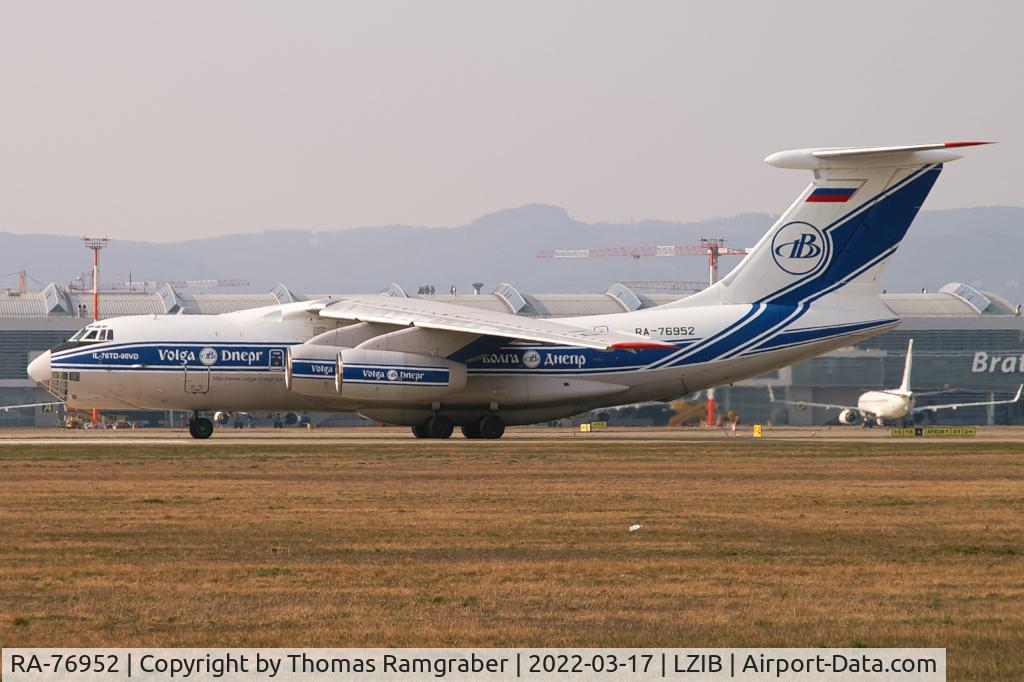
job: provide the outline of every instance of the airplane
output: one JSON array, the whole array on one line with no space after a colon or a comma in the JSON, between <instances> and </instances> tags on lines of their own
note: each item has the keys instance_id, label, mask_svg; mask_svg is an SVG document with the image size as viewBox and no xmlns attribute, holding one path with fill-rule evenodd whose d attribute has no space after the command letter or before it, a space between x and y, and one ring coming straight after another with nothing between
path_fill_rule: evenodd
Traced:
<instances>
[{"instance_id":1,"label":"airplane","mask_svg":"<svg viewBox=\"0 0 1024 682\"><path fill-rule=\"evenodd\" d=\"M1024 384L1020 385L1014 399L955 403L916 406L916 398L928 393L914 392L910 387L912 363L913 339L909 339L903 375L901 384L898 388L883 390L871 390L860 395L855 406L799 401L777 400L769 385L769 397L772 402L794 405L799 409L810 407L840 410L838 420L840 424L851 425L862 419L864 427L870 427L873 423L883 427L886 422L897 422L914 413L949 409L953 410L966 407L1011 404L1019 401L1024 390Z\"/></svg>"},{"instance_id":2,"label":"airplane","mask_svg":"<svg viewBox=\"0 0 1024 682\"><path fill-rule=\"evenodd\" d=\"M24 404L0 406L0 411L7 412L16 409L25 409L50 406L63 405L63 402L43 402Z\"/></svg>"},{"instance_id":3,"label":"airplane","mask_svg":"<svg viewBox=\"0 0 1024 682\"><path fill-rule=\"evenodd\" d=\"M799 149L774 153L764 160L775 167L813 171L813 180L731 273L699 293L653 308L623 313L539 320L423 299L362 295L291 303L212 316L154 315L110 318L93 323L31 362L28 374L71 408L191 410L190 433L195 439L209 438L215 425L201 413L215 411L355 411L374 421L410 427L417 438L448 438L458 425L466 438L501 438L507 426L545 422L603 407L654 400L669 401L690 393L751 377L875 336L901 322L880 300L878 282L945 164L960 158L962 150L985 142L951 142L891 147Z\"/></svg>"}]
</instances>

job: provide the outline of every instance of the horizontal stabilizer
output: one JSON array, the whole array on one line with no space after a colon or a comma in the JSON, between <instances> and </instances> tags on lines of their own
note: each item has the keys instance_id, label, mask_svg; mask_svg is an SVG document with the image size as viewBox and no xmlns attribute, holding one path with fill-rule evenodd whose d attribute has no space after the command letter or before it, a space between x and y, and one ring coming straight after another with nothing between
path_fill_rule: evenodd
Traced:
<instances>
[{"instance_id":1,"label":"horizontal stabilizer","mask_svg":"<svg viewBox=\"0 0 1024 682\"><path fill-rule=\"evenodd\" d=\"M959 159L961 155L951 150L966 147L991 144L991 142L973 141L961 141L928 144L859 148L817 148L782 151L772 154L765 159L766 163L780 168L816 170L830 168L848 168L943 163Z\"/></svg>"}]
</instances>

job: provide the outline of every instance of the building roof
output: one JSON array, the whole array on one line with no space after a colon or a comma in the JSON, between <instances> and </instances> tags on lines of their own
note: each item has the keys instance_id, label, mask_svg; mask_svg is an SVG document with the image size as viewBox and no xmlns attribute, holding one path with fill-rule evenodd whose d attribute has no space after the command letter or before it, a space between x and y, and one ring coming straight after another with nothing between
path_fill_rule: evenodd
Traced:
<instances>
[{"instance_id":1,"label":"building roof","mask_svg":"<svg viewBox=\"0 0 1024 682\"><path fill-rule=\"evenodd\" d=\"M670 293L642 294L616 283L606 293L568 294L525 294L510 284L502 284L492 293L469 293L416 296L488 310L507 312L514 310L523 315L553 317L619 313L629 309L648 308L676 300L679 295ZM306 300L343 296L345 294L298 294L279 283L268 293L190 293L165 285L155 292L100 292L100 318L145 314L217 314L277 304L287 299ZM959 283L952 283L933 293L884 293L882 299L898 317L954 317L961 318L1020 315L1013 306L1000 296ZM92 319L92 294L87 292L64 290L52 284L39 292L0 291L0 318ZM386 293L399 296L406 292L392 286Z\"/></svg>"},{"instance_id":2,"label":"building roof","mask_svg":"<svg viewBox=\"0 0 1024 682\"><path fill-rule=\"evenodd\" d=\"M954 281L944 286L937 292L883 294L882 298L888 307L900 317L971 317L995 315L1017 315L1017 310L1002 297L990 292L982 292L968 285Z\"/></svg>"},{"instance_id":3,"label":"building roof","mask_svg":"<svg viewBox=\"0 0 1024 682\"><path fill-rule=\"evenodd\" d=\"M198 314L220 314L239 310L280 304L278 299L272 293L258 294L247 293L243 294L234 294L218 293L216 294L196 294L191 297L195 304L191 312Z\"/></svg>"},{"instance_id":4,"label":"building roof","mask_svg":"<svg viewBox=\"0 0 1024 682\"><path fill-rule=\"evenodd\" d=\"M0 318L46 317L47 312L46 303L41 292L20 293L16 291L0 292Z\"/></svg>"},{"instance_id":5,"label":"building roof","mask_svg":"<svg viewBox=\"0 0 1024 682\"><path fill-rule=\"evenodd\" d=\"M904 293L902 294L884 294L882 297L887 306L900 317L914 316L947 317L977 316L978 312L965 302L945 293Z\"/></svg>"},{"instance_id":6,"label":"building roof","mask_svg":"<svg viewBox=\"0 0 1024 682\"><path fill-rule=\"evenodd\" d=\"M100 293L100 308L101 318L146 314L163 314L164 310L159 297L155 294L135 292L117 292L115 293ZM70 304L71 316L91 318L92 308L92 294L85 292L65 292L66 297ZM79 309L84 310L84 314L78 314Z\"/></svg>"}]
</instances>

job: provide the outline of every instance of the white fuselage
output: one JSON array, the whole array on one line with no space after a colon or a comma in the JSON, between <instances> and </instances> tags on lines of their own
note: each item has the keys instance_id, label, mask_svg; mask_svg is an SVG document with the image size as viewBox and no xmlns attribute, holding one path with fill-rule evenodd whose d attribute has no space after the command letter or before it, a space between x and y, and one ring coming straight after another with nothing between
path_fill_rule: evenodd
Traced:
<instances>
[{"instance_id":1,"label":"white fuselage","mask_svg":"<svg viewBox=\"0 0 1024 682\"><path fill-rule=\"evenodd\" d=\"M673 345L674 349L598 351L481 337L446 358L464 368L464 385L427 400L351 393L335 384L331 360L320 363L327 375L320 380L286 382L285 362L292 348L347 323L322 318L299 303L213 316L140 316L108 319L94 325L110 330L108 340L60 345L32 363L28 372L71 407L92 408L257 411L358 411L382 422L415 425L440 407L461 419L490 410L500 412L508 424L533 423L575 414L595 407L674 398L695 391L758 375L883 332L899 323L877 299L864 297L838 314L836 305L822 305L803 310L787 305L771 311L756 305L667 306L628 313L564 319L565 324L641 334ZM763 327L750 330L749 319L770 318Z\"/></svg>"},{"instance_id":2,"label":"white fuselage","mask_svg":"<svg viewBox=\"0 0 1024 682\"><path fill-rule=\"evenodd\" d=\"M894 390L890 391L868 391L860 395L858 399L857 407L864 419L893 420L900 420L907 416L914 407L914 398L912 393Z\"/></svg>"}]
</instances>

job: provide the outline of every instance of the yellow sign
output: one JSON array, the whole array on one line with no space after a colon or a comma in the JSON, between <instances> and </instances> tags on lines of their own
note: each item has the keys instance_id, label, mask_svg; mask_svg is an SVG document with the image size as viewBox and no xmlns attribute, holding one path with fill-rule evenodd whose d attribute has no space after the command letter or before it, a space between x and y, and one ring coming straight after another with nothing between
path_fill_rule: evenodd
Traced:
<instances>
[{"instance_id":1,"label":"yellow sign","mask_svg":"<svg viewBox=\"0 0 1024 682\"><path fill-rule=\"evenodd\" d=\"M590 423L592 429L602 429L606 428L608 424L607 421L595 421Z\"/></svg>"},{"instance_id":2,"label":"yellow sign","mask_svg":"<svg viewBox=\"0 0 1024 682\"><path fill-rule=\"evenodd\" d=\"M589 423L581 423L579 426L580 432L591 432L591 424Z\"/></svg>"},{"instance_id":3,"label":"yellow sign","mask_svg":"<svg viewBox=\"0 0 1024 682\"><path fill-rule=\"evenodd\" d=\"M890 429L890 436L895 437L972 437L977 435L977 427L971 426L958 426L956 427L928 427L906 428L894 428Z\"/></svg>"},{"instance_id":4,"label":"yellow sign","mask_svg":"<svg viewBox=\"0 0 1024 682\"><path fill-rule=\"evenodd\" d=\"M925 427L923 435L926 436L975 436L977 431L976 427L970 426L965 426L961 427Z\"/></svg>"},{"instance_id":5,"label":"yellow sign","mask_svg":"<svg viewBox=\"0 0 1024 682\"><path fill-rule=\"evenodd\" d=\"M753 438L763 438L762 426L761 424L753 424Z\"/></svg>"}]
</instances>

